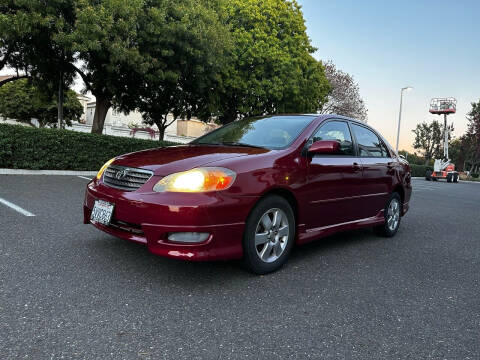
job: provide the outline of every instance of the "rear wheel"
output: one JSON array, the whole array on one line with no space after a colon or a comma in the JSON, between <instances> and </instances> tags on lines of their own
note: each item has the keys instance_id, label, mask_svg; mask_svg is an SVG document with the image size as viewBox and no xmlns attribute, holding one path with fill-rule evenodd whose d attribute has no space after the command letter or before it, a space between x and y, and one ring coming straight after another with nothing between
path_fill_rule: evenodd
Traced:
<instances>
[{"instance_id":1,"label":"rear wheel","mask_svg":"<svg viewBox=\"0 0 480 360\"><path fill-rule=\"evenodd\" d=\"M432 179L432 172L431 170L427 170L426 173L425 178L427 181L431 181Z\"/></svg>"},{"instance_id":2,"label":"rear wheel","mask_svg":"<svg viewBox=\"0 0 480 360\"><path fill-rule=\"evenodd\" d=\"M454 173L453 181L454 183L458 183L459 175L457 172L455 175Z\"/></svg>"},{"instance_id":3,"label":"rear wheel","mask_svg":"<svg viewBox=\"0 0 480 360\"><path fill-rule=\"evenodd\" d=\"M248 218L246 223L243 241L244 255L244 262L247 268L254 273L259 274L265 274L279 269L287 260L294 243L296 225L293 211L287 200L282 197L276 195L272 195L261 200L252 211Z\"/></svg>"},{"instance_id":4,"label":"rear wheel","mask_svg":"<svg viewBox=\"0 0 480 360\"><path fill-rule=\"evenodd\" d=\"M374 228L375 232L379 235L386 237L393 237L396 233L400 225L401 217L401 196L395 192L391 194L391 195L385 207L384 211L385 223Z\"/></svg>"},{"instance_id":5,"label":"rear wheel","mask_svg":"<svg viewBox=\"0 0 480 360\"><path fill-rule=\"evenodd\" d=\"M447 174L447 175L446 179L448 183L451 183L453 179L453 174Z\"/></svg>"}]
</instances>

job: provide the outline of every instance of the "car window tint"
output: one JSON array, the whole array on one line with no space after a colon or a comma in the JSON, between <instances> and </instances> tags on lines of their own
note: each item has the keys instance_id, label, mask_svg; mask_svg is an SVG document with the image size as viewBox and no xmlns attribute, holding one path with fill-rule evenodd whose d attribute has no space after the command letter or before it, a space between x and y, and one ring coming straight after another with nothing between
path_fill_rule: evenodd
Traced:
<instances>
[{"instance_id":1,"label":"car window tint","mask_svg":"<svg viewBox=\"0 0 480 360\"><path fill-rule=\"evenodd\" d=\"M191 142L193 144L212 144L235 143L245 144L273 149L280 149L288 147L300 134L311 121L315 119L315 116L273 116L264 118L249 118L235 121L201 137Z\"/></svg>"},{"instance_id":2,"label":"car window tint","mask_svg":"<svg viewBox=\"0 0 480 360\"><path fill-rule=\"evenodd\" d=\"M365 157L387 157L387 152L382 149L382 143L376 134L365 127L354 124L352 124L352 128L356 138L359 150L359 155Z\"/></svg>"},{"instance_id":3,"label":"car window tint","mask_svg":"<svg viewBox=\"0 0 480 360\"><path fill-rule=\"evenodd\" d=\"M330 121L320 127L314 135L312 139L312 142L323 140L337 140L340 144L340 150L342 155L353 155L354 151L351 134L347 123L342 121Z\"/></svg>"},{"instance_id":4,"label":"car window tint","mask_svg":"<svg viewBox=\"0 0 480 360\"><path fill-rule=\"evenodd\" d=\"M391 156L390 153L387 148L385 144L381 141L380 140L380 144L382 151L382 157L389 157Z\"/></svg>"}]
</instances>

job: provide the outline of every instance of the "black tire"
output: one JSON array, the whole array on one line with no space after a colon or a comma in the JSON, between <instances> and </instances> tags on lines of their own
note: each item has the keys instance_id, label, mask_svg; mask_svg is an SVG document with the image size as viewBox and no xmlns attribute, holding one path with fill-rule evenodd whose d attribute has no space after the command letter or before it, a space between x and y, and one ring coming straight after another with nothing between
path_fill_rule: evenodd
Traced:
<instances>
[{"instance_id":1,"label":"black tire","mask_svg":"<svg viewBox=\"0 0 480 360\"><path fill-rule=\"evenodd\" d=\"M453 175L451 174L447 174L447 175L446 179L448 183L451 183L452 181Z\"/></svg>"},{"instance_id":2,"label":"black tire","mask_svg":"<svg viewBox=\"0 0 480 360\"><path fill-rule=\"evenodd\" d=\"M385 222L381 225L374 227L375 233L381 236L388 237L393 237L397 232L401 221L402 203L400 195L397 192L393 192L390 197L385 206L384 210L384 214ZM389 213L388 213L390 206L396 200L398 204L398 209L399 213L396 225L392 229L390 226L388 221Z\"/></svg>"},{"instance_id":3,"label":"black tire","mask_svg":"<svg viewBox=\"0 0 480 360\"><path fill-rule=\"evenodd\" d=\"M292 208L286 199L277 195L271 195L260 200L251 212L247 220L243 237L244 263L248 270L256 274L266 274L278 270L287 260L293 247L295 240L296 227L294 214ZM276 239L279 237L280 226L275 233L275 227L272 220L272 226L269 231L261 221L263 217L272 215L271 211L274 212L279 209L284 213L279 217L283 218L284 214L289 228L285 228L285 222L283 226L285 233L288 233L288 237L282 242ZM261 235L264 234L271 234L269 236L274 238L262 244L255 245L256 240L256 235ZM268 256L267 251L270 251L266 246L272 246L271 250L271 258L277 257L277 244L279 249L284 246L283 250L278 250L279 256L274 260L261 258L262 250L264 255Z\"/></svg>"},{"instance_id":4,"label":"black tire","mask_svg":"<svg viewBox=\"0 0 480 360\"><path fill-rule=\"evenodd\" d=\"M426 173L425 178L427 181L431 181L432 179L432 172L431 170L427 170Z\"/></svg>"},{"instance_id":5,"label":"black tire","mask_svg":"<svg viewBox=\"0 0 480 360\"><path fill-rule=\"evenodd\" d=\"M434 177L432 177L433 182L434 181L438 181L438 179Z\"/></svg>"},{"instance_id":6,"label":"black tire","mask_svg":"<svg viewBox=\"0 0 480 360\"><path fill-rule=\"evenodd\" d=\"M459 175L460 174L454 174L453 181L454 183L458 183Z\"/></svg>"}]
</instances>

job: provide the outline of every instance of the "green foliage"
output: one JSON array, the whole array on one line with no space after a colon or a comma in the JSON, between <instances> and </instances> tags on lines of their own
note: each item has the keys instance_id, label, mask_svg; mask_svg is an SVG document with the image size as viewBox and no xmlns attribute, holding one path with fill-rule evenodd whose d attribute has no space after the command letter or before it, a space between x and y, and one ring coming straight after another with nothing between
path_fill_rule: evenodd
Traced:
<instances>
[{"instance_id":1,"label":"green foliage","mask_svg":"<svg viewBox=\"0 0 480 360\"><path fill-rule=\"evenodd\" d=\"M399 154L404 156L410 164L425 165L425 158L424 158L420 156L415 153L412 154L405 150L401 150L400 149Z\"/></svg>"},{"instance_id":2,"label":"green foliage","mask_svg":"<svg viewBox=\"0 0 480 360\"><path fill-rule=\"evenodd\" d=\"M470 176L475 179L479 178L480 173L479 175L479 173L471 173Z\"/></svg>"},{"instance_id":3,"label":"green foliage","mask_svg":"<svg viewBox=\"0 0 480 360\"><path fill-rule=\"evenodd\" d=\"M106 161L115 156L125 153L164 146L172 145L172 143L110 136L75 132L67 130L49 129L39 129L16 125L10 125L0 124L0 168L27 169L74 170L81 170L90 171L99 169Z\"/></svg>"},{"instance_id":4,"label":"green foliage","mask_svg":"<svg viewBox=\"0 0 480 360\"><path fill-rule=\"evenodd\" d=\"M139 42L140 50L150 66L142 77L144 81L140 89L138 108L142 113L145 122L151 125L156 124L160 131L160 139L162 139L166 127L178 117L189 118L194 115L203 118L205 114L201 109L213 107L213 95L217 87L220 71L225 65L225 52L230 44L227 28L219 22L218 15L212 7L204 6L202 2L197 0L151 0L152 7L145 11L139 24ZM167 118L168 113L173 115L173 119Z\"/></svg>"},{"instance_id":5,"label":"green foliage","mask_svg":"<svg viewBox=\"0 0 480 360\"><path fill-rule=\"evenodd\" d=\"M230 56L230 64L225 67L219 100L219 113L221 122L226 123L233 121L239 116L243 117L274 113L315 112L325 100L330 88L323 71L323 66L311 56L315 49L311 46L300 7L296 1L276 0L232 0L223 2L224 8L222 15L226 24L230 26L234 46Z\"/></svg>"},{"instance_id":6,"label":"green foliage","mask_svg":"<svg viewBox=\"0 0 480 360\"><path fill-rule=\"evenodd\" d=\"M60 46L56 40L60 34L71 31L74 20L75 1L71 0L55 1L33 0L5 0L0 6L0 54L3 56L0 61L0 67L7 66L26 75L35 81L37 86L58 86L60 69L64 72L65 81L67 85L73 80L73 70L68 66L73 60L73 53Z\"/></svg>"},{"instance_id":7,"label":"green foliage","mask_svg":"<svg viewBox=\"0 0 480 360\"><path fill-rule=\"evenodd\" d=\"M0 89L0 115L6 118L14 119L20 122L26 123L31 125L31 118L37 118L41 128L48 124L56 123L57 119L57 98L55 93L45 93L43 88L38 88L29 81L25 79L21 79L4 85ZM78 100L75 92L71 90L65 91L64 113L64 117L68 125L74 120L78 120L83 112L83 108Z\"/></svg>"},{"instance_id":8,"label":"green foliage","mask_svg":"<svg viewBox=\"0 0 480 360\"><path fill-rule=\"evenodd\" d=\"M444 140L443 126L436 119L430 123L425 122L417 124L416 128L412 131L415 135L415 139L413 144L413 148L421 150L422 154L425 160L426 165L432 158L443 158L443 138ZM453 126L449 126L449 137L450 139L450 134L453 130Z\"/></svg>"},{"instance_id":9,"label":"green foliage","mask_svg":"<svg viewBox=\"0 0 480 360\"><path fill-rule=\"evenodd\" d=\"M414 177L425 177L427 169L428 170L433 171L433 168L429 166L424 165L410 164L411 172L411 176Z\"/></svg>"}]
</instances>

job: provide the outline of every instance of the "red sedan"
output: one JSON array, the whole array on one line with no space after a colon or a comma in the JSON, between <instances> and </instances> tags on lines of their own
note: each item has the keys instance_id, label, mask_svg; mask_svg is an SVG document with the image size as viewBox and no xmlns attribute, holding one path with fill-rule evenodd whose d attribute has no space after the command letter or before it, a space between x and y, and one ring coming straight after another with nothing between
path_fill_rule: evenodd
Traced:
<instances>
[{"instance_id":1,"label":"red sedan","mask_svg":"<svg viewBox=\"0 0 480 360\"><path fill-rule=\"evenodd\" d=\"M285 115L240 120L224 126L195 140L187 145L147 150L119 156L107 162L87 187L84 205L84 221L114 236L145 244L153 254L188 260L242 259L251 271L261 274L277 270L287 259L294 244L302 244L336 232L364 227L373 227L377 233L390 237L397 232L402 216L408 211L411 192L411 178L409 164L397 155L380 134L362 122L336 115Z\"/></svg>"}]
</instances>

